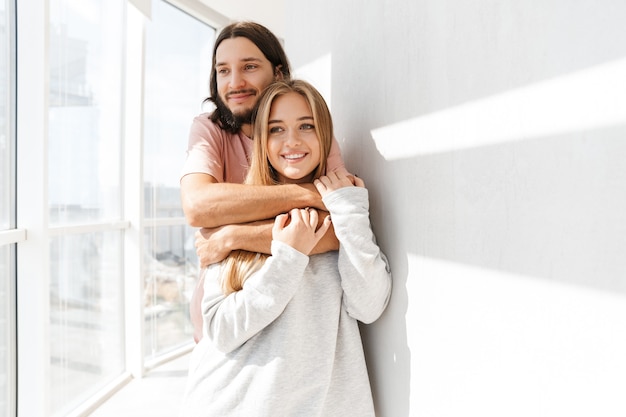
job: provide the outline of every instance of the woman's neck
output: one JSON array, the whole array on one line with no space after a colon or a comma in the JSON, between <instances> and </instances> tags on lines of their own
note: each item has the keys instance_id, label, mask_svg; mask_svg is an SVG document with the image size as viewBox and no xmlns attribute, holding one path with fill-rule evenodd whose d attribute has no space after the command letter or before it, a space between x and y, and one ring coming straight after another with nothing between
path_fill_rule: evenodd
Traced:
<instances>
[{"instance_id":1,"label":"woman's neck","mask_svg":"<svg viewBox=\"0 0 626 417\"><path fill-rule=\"evenodd\" d=\"M283 174L277 174L279 175L278 179L281 184L301 184L312 183L314 179L313 177L313 173L311 173L300 179L294 179L288 178L282 175Z\"/></svg>"}]
</instances>

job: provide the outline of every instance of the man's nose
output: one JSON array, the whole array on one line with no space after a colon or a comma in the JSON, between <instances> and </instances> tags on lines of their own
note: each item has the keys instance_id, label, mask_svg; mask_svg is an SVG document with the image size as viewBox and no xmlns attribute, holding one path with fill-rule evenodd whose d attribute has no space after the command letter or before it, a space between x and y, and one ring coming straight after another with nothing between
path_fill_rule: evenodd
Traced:
<instances>
[{"instance_id":1,"label":"man's nose","mask_svg":"<svg viewBox=\"0 0 626 417\"><path fill-rule=\"evenodd\" d=\"M231 89L234 89L242 87L245 83L245 80L241 72L237 71L233 71L231 72L230 81L230 85Z\"/></svg>"}]
</instances>

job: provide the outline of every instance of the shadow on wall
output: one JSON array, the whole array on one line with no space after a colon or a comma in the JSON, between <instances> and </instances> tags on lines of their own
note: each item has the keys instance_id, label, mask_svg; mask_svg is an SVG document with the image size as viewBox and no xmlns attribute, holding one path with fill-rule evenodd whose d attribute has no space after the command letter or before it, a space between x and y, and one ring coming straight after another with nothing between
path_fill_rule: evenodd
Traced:
<instances>
[{"instance_id":1,"label":"shadow on wall","mask_svg":"<svg viewBox=\"0 0 626 417\"><path fill-rule=\"evenodd\" d=\"M347 166L371 167L365 172L357 171L370 190L372 223L382 249L388 255L393 275L393 292L389 307L378 322L362 328L378 415L410 416L425 391L410 386L414 372L430 372L440 358L426 357L422 354L425 345L438 345L442 341L423 339L428 335L410 330L407 325L423 328L425 322L438 322L436 306L429 317L415 317L416 303L425 296L414 291L431 285L423 282L434 279L406 260L411 255L501 272L529 279L544 280L626 296L626 186L626 141L626 124L472 148L386 160L378 153L373 140L360 142L358 149L346 146ZM461 267L457 280L472 279L472 267L464 272ZM443 300L456 298L458 289L450 289L454 295L433 294ZM484 283L476 281L464 284L474 291ZM531 304L518 310L530 312L535 307ZM423 140L408 133L405 140ZM368 156L366 161L355 161L359 154ZM446 391L446 385L438 385L433 390ZM440 310L455 307L441 304ZM505 297L492 289L493 296ZM418 354L412 360L411 350Z\"/></svg>"},{"instance_id":2,"label":"shadow on wall","mask_svg":"<svg viewBox=\"0 0 626 417\"><path fill-rule=\"evenodd\" d=\"M308 16L288 24L289 55L295 65L313 62L318 57L330 57L331 104L336 130L348 168L363 178L369 190L373 230L393 269L393 292L388 309L374 325L362 326L378 414L385 417L407 417L425 402L448 416L483 397L461 398L488 389L499 389L502 366L517 363L506 352L496 355L500 363L472 363L463 345L445 346L440 341L471 342L478 348L499 343L501 335L485 331L489 339L478 341L445 335L446 329L429 332L443 339L428 341L423 331L455 321L458 316L473 314L470 321L457 320L455 330L471 333L481 325L480 313L457 309L444 320L435 315L444 313L436 301L449 301L445 278L433 286L413 258L441 260L446 263L514 275L526 281L564 284L568 287L624 297L626 293L626 157L626 86L621 75L626 72L626 33L623 29L626 7L618 2L572 2L556 0L539 5L509 0L490 2L384 0L365 4L354 1L297 3L297 16ZM544 338L528 329L524 346L543 359L555 362L575 331L565 327L565 342ZM532 367L544 379L522 378L524 393L550 394L536 390L563 380ZM412 316L423 297L434 297L431 317ZM509 317L526 323L526 300L516 300L521 304L508 311ZM514 329L505 329L506 347L515 347L518 340ZM474 283L461 267L451 282ZM464 378L475 385L477 375L486 376L482 388L457 383ZM558 314L553 326L544 326L546 331L563 328ZM485 311L498 315L498 302ZM427 397L436 390L442 401ZM418 294L426 287L438 293ZM533 323L541 324L541 311ZM559 404L557 398L542 404Z\"/></svg>"},{"instance_id":3,"label":"shadow on wall","mask_svg":"<svg viewBox=\"0 0 626 417\"><path fill-rule=\"evenodd\" d=\"M408 416L410 403L411 353L408 345L406 328L407 324L408 295L406 284L408 273L407 258L401 256L402 250L396 245L386 244L379 239L379 244L387 255L385 248L393 248L394 256L388 258L392 271L393 282L392 295L387 308L379 320L371 324L361 326L361 331L365 346L365 351L376 410L376 415L384 415L381 411L393 409L396 416ZM373 231L377 233L376 226Z\"/></svg>"},{"instance_id":4,"label":"shadow on wall","mask_svg":"<svg viewBox=\"0 0 626 417\"><path fill-rule=\"evenodd\" d=\"M409 416L419 398L412 392L411 377L426 367L428 359L419 354L412 362L407 333L409 298L416 301L420 296L407 288L427 278L406 261L410 255L502 272L516 276L588 288L622 296L626 295L626 220L626 141L625 85L616 76L626 72L626 60L617 60L503 94L367 132L357 130L349 135L364 139L342 143L347 166L364 179L370 192L372 223L380 244L390 260L394 281L393 293L389 308L377 323L363 328L375 399L380 416L392 409L394 416ZM374 113L367 110L341 122L350 126L367 126L366 115ZM564 87L590 93L582 100L570 95L555 98L555 91ZM422 334L409 344L418 350Z\"/></svg>"},{"instance_id":5,"label":"shadow on wall","mask_svg":"<svg viewBox=\"0 0 626 417\"><path fill-rule=\"evenodd\" d=\"M609 2L572 4L557 1L540 9L514 2L473 5L457 2L423 2L385 2L355 11L354 24L334 28L332 37L350 42L332 42L333 107L339 137L351 138L342 144L347 166L365 179L371 193L373 225L394 266L409 254L417 255L626 295L626 212L626 143L623 139L626 132L626 34L620 21L626 17L626 7ZM336 16L345 15L344 6L336 5ZM354 71L354 56L359 55L359 71Z\"/></svg>"},{"instance_id":6,"label":"shadow on wall","mask_svg":"<svg viewBox=\"0 0 626 417\"><path fill-rule=\"evenodd\" d=\"M626 154L626 85L620 81L626 71L626 59L587 70L516 91L372 131L377 151L383 154L385 178L414 178L404 186L410 193L384 193L397 187L378 186L384 196L381 204L396 208L392 217L384 220L387 226L401 219L393 230L414 232L407 241L409 253L474 265L526 276L542 278L626 294L626 262L620 254L626 253L626 165L622 162ZM397 208L411 207L410 212L398 213ZM584 99L576 99L582 90Z\"/></svg>"}]
</instances>

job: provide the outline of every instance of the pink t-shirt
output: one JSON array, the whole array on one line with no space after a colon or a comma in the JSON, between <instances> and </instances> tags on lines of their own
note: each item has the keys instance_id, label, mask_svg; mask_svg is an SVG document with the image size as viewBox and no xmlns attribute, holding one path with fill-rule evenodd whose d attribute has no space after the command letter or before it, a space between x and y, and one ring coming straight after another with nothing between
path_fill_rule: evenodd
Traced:
<instances>
[{"instance_id":1,"label":"pink t-shirt","mask_svg":"<svg viewBox=\"0 0 626 417\"><path fill-rule=\"evenodd\" d=\"M233 134L222 129L209 119L209 113L204 113L194 118L190 131L187 156L182 172L181 177L191 173L204 173L213 176L218 182L237 183L243 183L249 166L249 157L252 152L252 140L240 132ZM344 164L338 143L333 136L333 141L327 162L328 171L346 170Z\"/></svg>"}]
</instances>

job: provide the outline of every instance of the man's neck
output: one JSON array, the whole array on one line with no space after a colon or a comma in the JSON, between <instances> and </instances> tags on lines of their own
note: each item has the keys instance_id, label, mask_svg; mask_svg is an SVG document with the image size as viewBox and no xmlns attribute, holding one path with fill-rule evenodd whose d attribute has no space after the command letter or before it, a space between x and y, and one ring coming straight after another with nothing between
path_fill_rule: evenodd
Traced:
<instances>
[{"instance_id":1,"label":"man's neck","mask_svg":"<svg viewBox=\"0 0 626 417\"><path fill-rule=\"evenodd\" d=\"M253 137L252 136L252 125L250 124L245 124L241 125L241 132L249 138Z\"/></svg>"}]
</instances>

